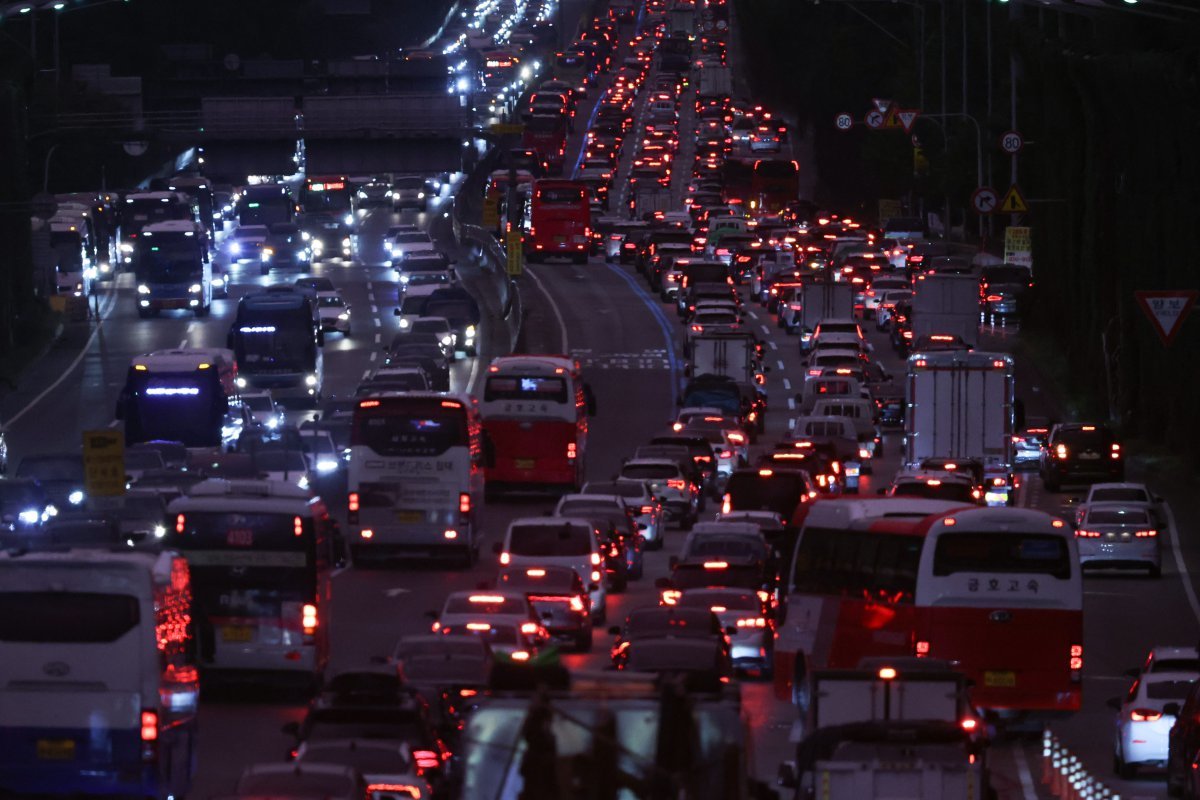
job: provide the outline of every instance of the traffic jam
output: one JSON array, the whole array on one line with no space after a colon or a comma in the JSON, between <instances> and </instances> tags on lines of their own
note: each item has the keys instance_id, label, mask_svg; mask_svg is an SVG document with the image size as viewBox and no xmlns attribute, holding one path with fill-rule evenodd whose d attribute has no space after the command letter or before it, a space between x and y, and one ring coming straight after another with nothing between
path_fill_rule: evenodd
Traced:
<instances>
[{"instance_id":1,"label":"traffic jam","mask_svg":"<svg viewBox=\"0 0 1200 800\"><path fill-rule=\"evenodd\" d=\"M803 198L805 154L793 125L742 92L732 0L611 0L583 14L572 41L553 47L554 4L485 0L443 32L444 55L480 54L479 97L507 136L471 174L310 175L229 186L181 175L154 190L61 197L49 229L73 266L59 271L63 294L127 293L105 325L157 324L177 312L220 333L139 353L124 364L111 426L82 432L82 451L22 454L0 483L0 792L6 797L83 796L394 800L405 798L1039 798L1052 790L1038 768L1043 736L1105 692L1106 722L1087 733L1112 759L1092 771L1146 791L1200 797L1200 650L1185 639L1131 654L1128 673L1084 681L1097 631L1084 627L1096 580L1153 593L1173 572L1174 516L1155 488L1127 477L1125 444L1104 420L1071 420L1032 392L1010 341L1033 270L931 235L920 216L864 220ZM434 227L447 198L469 194L500 245L520 244L520 299L534 308L515 350L494 347L495 314L476 263ZM621 288L621 324L664 340L634 373L597 357L604 342L579 339L601 312L570 300L569 285L605 277ZM609 437L616 420L635 420L643 438ZM346 275L370 268L363 300ZM366 372L342 366L369 351Z\"/></svg>"}]
</instances>

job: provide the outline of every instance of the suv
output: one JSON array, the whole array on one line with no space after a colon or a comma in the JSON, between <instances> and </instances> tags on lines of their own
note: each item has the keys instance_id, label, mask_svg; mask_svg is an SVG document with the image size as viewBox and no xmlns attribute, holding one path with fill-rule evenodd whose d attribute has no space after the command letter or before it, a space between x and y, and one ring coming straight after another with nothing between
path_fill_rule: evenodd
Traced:
<instances>
[{"instance_id":1,"label":"suv","mask_svg":"<svg viewBox=\"0 0 1200 800\"><path fill-rule=\"evenodd\" d=\"M1115 434L1108 426L1077 423L1066 423L1053 426L1042 449L1040 459L1040 474L1046 489L1052 492L1059 491L1064 483L1089 483L1097 481L1123 482L1124 478L1124 454Z\"/></svg>"}]
</instances>

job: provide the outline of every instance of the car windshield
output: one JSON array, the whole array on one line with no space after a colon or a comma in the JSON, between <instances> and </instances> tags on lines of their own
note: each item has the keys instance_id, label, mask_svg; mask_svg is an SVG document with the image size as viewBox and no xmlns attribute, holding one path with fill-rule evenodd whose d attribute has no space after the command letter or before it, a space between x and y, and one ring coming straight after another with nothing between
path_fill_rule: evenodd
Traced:
<instances>
[{"instance_id":1,"label":"car windshield","mask_svg":"<svg viewBox=\"0 0 1200 800\"><path fill-rule=\"evenodd\" d=\"M1160 700L1182 700L1186 698L1195 680L1169 680L1149 681L1145 682L1145 694L1147 699Z\"/></svg>"},{"instance_id":2,"label":"car windshield","mask_svg":"<svg viewBox=\"0 0 1200 800\"><path fill-rule=\"evenodd\" d=\"M1152 661L1150 672L1173 672L1200 673L1200 658L1189 658L1167 657L1169 658L1156 659Z\"/></svg>"},{"instance_id":3,"label":"car windshield","mask_svg":"<svg viewBox=\"0 0 1200 800\"><path fill-rule=\"evenodd\" d=\"M419 243L428 244L432 244L431 238L425 232L409 232L396 234L392 242L398 244L414 244Z\"/></svg>"},{"instance_id":4,"label":"car windshield","mask_svg":"<svg viewBox=\"0 0 1200 800\"><path fill-rule=\"evenodd\" d=\"M340 297L335 296L331 297L327 296L325 297L319 297L318 302L321 307L344 307L346 302Z\"/></svg>"},{"instance_id":5,"label":"car windshield","mask_svg":"<svg viewBox=\"0 0 1200 800\"><path fill-rule=\"evenodd\" d=\"M267 450L254 453L254 464L257 469L269 472L287 472L302 473L307 469L307 464L302 454L296 451L275 451Z\"/></svg>"},{"instance_id":6,"label":"car windshield","mask_svg":"<svg viewBox=\"0 0 1200 800\"><path fill-rule=\"evenodd\" d=\"M968 503L974 502L973 490L971 486L963 483L938 481L935 479L931 481L926 480L906 481L896 484L892 495L897 496L926 498Z\"/></svg>"},{"instance_id":7,"label":"car windshield","mask_svg":"<svg viewBox=\"0 0 1200 800\"><path fill-rule=\"evenodd\" d=\"M1117 502L1140 503L1149 502L1150 499L1146 491L1140 488L1094 488L1089 497L1090 502Z\"/></svg>"},{"instance_id":8,"label":"car windshield","mask_svg":"<svg viewBox=\"0 0 1200 800\"><path fill-rule=\"evenodd\" d=\"M1107 525L1148 525L1150 521L1147 513L1141 509L1093 509L1088 512L1086 518L1086 524Z\"/></svg>"},{"instance_id":9,"label":"car windshield","mask_svg":"<svg viewBox=\"0 0 1200 800\"><path fill-rule=\"evenodd\" d=\"M242 395L241 400L243 405L252 411L273 411L273 404L271 398L263 395Z\"/></svg>"},{"instance_id":10,"label":"car windshield","mask_svg":"<svg viewBox=\"0 0 1200 800\"><path fill-rule=\"evenodd\" d=\"M692 592L684 593L678 602L681 607L690 608L702 608L709 609L718 613L723 610L761 610L762 604L756 593L745 591L707 591L705 592Z\"/></svg>"},{"instance_id":11,"label":"car windshield","mask_svg":"<svg viewBox=\"0 0 1200 800\"><path fill-rule=\"evenodd\" d=\"M464 595L452 597L447 600L443 613L447 615L475 615L480 616L500 614L505 615L524 615L527 611L526 601L522 598L503 595L480 593L481 594Z\"/></svg>"},{"instance_id":12,"label":"car windshield","mask_svg":"<svg viewBox=\"0 0 1200 800\"><path fill-rule=\"evenodd\" d=\"M577 522L573 524L566 523L559 525L546 524L540 525L516 525L510 530L508 550L514 555L536 557L575 556L589 555L592 551L592 536L589 528Z\"/></svg>"},{"instance_id":13,"label":"car windshield","mask_svg":"<svg viewBox=\"0 0 1200 800\"><path fill-rule=\"evenodd\" d=\"M265 238L268 234L268 229L264 226L243 226L234 231L233 235L235 239Z\"/></svg>"}]
</instances>

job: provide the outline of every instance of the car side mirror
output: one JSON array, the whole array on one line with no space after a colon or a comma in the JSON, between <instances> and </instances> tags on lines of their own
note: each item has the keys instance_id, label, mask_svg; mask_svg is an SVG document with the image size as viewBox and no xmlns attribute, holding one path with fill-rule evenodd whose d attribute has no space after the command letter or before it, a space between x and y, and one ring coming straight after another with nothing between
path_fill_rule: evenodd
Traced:
<instances>
[{"instance_id":1,"label":"car side mirror","mask_svg":"<svg viewBox=\"0 0 1200 800\"><path fill-rule=\"evenodd\" d=\"M1109 709L1120 711L1122 704L1121 698L1114 697L1106 700L1105 704Z\"/></svg>"}]
</instances>

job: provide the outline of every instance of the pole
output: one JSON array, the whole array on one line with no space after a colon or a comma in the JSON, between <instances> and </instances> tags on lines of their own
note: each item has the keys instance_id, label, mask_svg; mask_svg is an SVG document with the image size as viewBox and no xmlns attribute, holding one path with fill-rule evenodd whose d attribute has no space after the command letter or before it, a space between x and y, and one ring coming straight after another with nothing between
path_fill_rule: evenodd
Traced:
<instances>
[{"instance_id":1,"label":"pole","mask_svg":"<svg viewBox=\"0 0 1200 800\"><path fill-rule=\"evenodd\" d=\"M53 18L54 22L53 29L53 53L54 61L55 83L56 89L60 84L60 48L59 25L60 10L56 9L53 10Z\"/></svg>"},{"instance_id":2,"label":"pole","mask_svg":"<svg viewBox=\"0 0 1200 800\"><path fill-rule=\"evenodd\" d=\"M962 100L961 105L961 109L964 114L968 113L968 45L969 41L968 32L968 16L967 11L969 3L964 2L962 5L962 37L961 70L962 75L961 84Z\"/></svg>"},{"instance_id":3,"label":"pole","mask_svg":"<svg viewBox=\"0 0 1200 800\"><path fill-rule=\"evenodd\" d=\"M923 0L919 0L914 6L919 18L918 23L918 46L919 50L918 61L919 107L923 111L925 107L925 20Z\"/></svg>"},{"instance_id":4,"label":"pole","mask_svg":"<svg viewBox=\"0 0 1200 800\"><path fill-rule=\"evenodd\" d=\"M1010 130L1019 130L1017 123L1017 99L1018 57L1014 44L1016 36L1014 28L1020 19L1019 3L1009 3L1009 12L1010 31L1009 38L1010 100ZM1010 179L1011 185L1016 185L1018 178L1017 154L1010 155ZM1011 214L1010 219L1010 225L1016 225L1018 221L1016 214Z\"/></svg>"},{"instance_id":5,"label":"pole","mask_svg":"<svg viewBox=\"0 0 1200 800\"><path fill-rule=\"evenodd\" d=\"M947 14L946 5L947 0L940 0L940 57L941 65L940 108L941 116L945 118L947 111L947 62L946 29ZM950 200L943 176L943 235L949 239L952 226L950 211ZM948 150L948 138L943 136L944 145L943 160L947 154Z\"/></svg>"},{"instance_id":6,"label":"pole","mask_svg":"<svg viewBox=\"0 0 1200 800\"><path fill-rule=\"evenodd\" d=\"M51 157L62 142L51 144L47 151L44 162L43 188L43 192L48 192L48 180Z\"/></svg>"},{"instance_id":7,"label":"pole","mask_svg":"<svg viewBox=\"0 0 1200 800\"><path fill-rule=\"evenodd\" d=\"M985 31L986 53L986 119L990 133L993 123L993 93L992 34L991 5L990 1L985 3ZM992 186L993 174L992 169L993 163L991 147L989 148L987 160L987 185ZM992 215L989 215L987 221L987 234L989 241L994 235Z\"/></svg>"}]
</instances>

